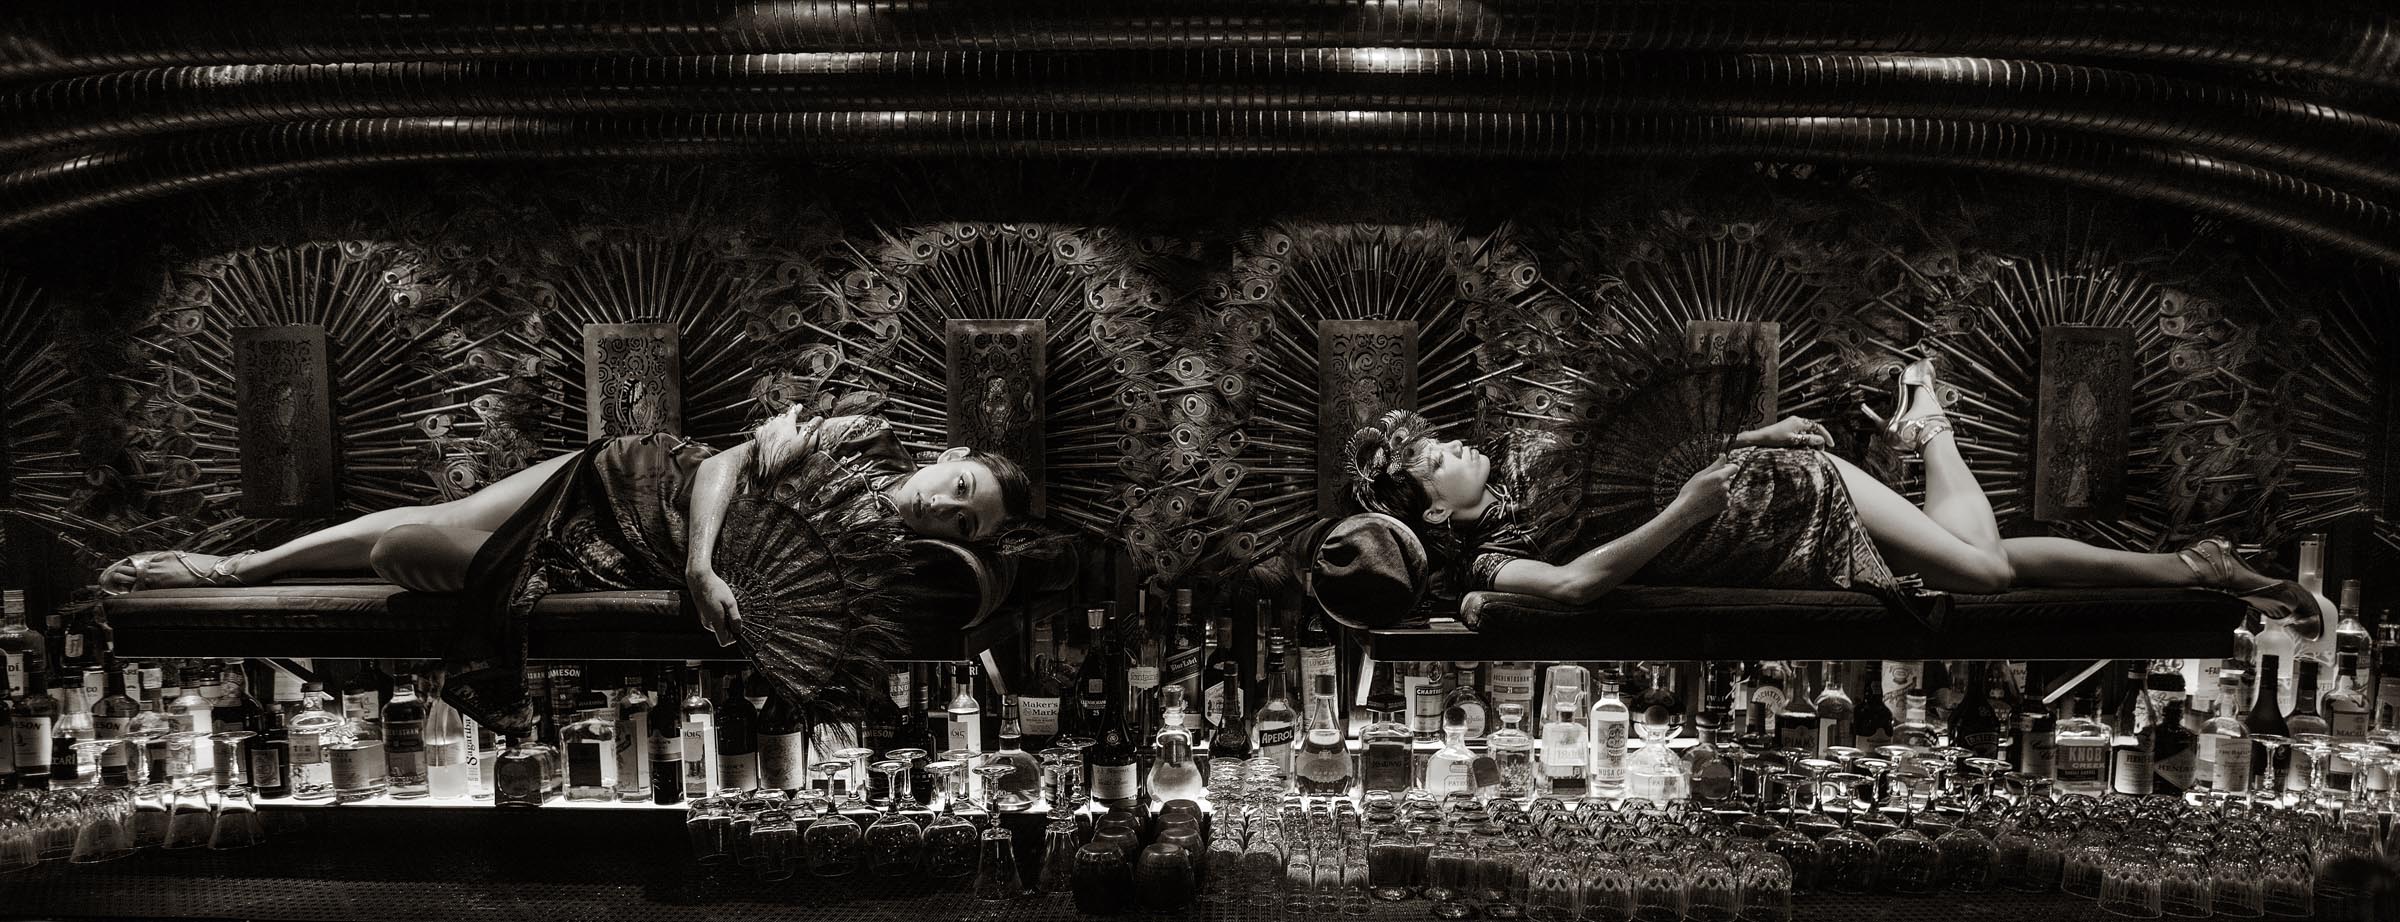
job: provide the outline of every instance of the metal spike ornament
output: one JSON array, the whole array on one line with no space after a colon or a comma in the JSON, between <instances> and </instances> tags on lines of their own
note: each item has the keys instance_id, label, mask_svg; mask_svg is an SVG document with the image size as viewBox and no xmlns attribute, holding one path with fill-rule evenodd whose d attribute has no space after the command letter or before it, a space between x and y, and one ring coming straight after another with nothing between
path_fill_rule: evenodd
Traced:
<instances>
[{"instance_id":1,"label":"metal spike ornament","mask_svg":"<svg viewBox=\"0 0 2400 922\"><path fill-rule=\"evenodd\" d=\"M880 230L879 241L838 256L821 297L778 347L798 358L806 373L785 379L797 401L824 410L838 405L875 407L890 421L905 447L925 454L949 445L945 328L950 320L1045 320L1047 377L1042 467L1047 471L1047 518L1081 533L1114 540L1129 513L1170 479L1159 463L1174 427L1155 370L1166 364L1151 329L1170 299L1164 289L1108 227L944 221Z\"/></svg>"},{"instance_id":2,"label":"metal spike ornament","mask_svg":"<svg viewBox=\"0 0 2400 922\"><path fill-rule=\"evenodd\" d=\"M2254 501L2265 519L2253 522L2261 543L2277 543L2294 535L2328 528L2343 519L2364 514L2373 517L2373 534L2388 546L2400 550L2400 524L2380 515L2391 501L2374 470L2394 448L2375 444L2386 423L2376 418L2382 394L2394 385L2388 375L2387 322L2377 322L2392 292L2366 286L2306 290L2272 277L2254 277L2246 288L2260 311L2255 361L2243 376L2219 375L2226 388L2241 395L2226 419L2265 433L2233 435L2276 455L2255 460L2256 481L2210 482L2234 484L2231 502Z\"/></svg>"},{"instance_id":3,"label":"metal spike ornament","mask_svg":"<svg viewBox=\"0 0 2400 922\"><path fill-rule=\"evenodd\" d=\"M57 319L66 313L39 287L17 273L0 271L0 518L29 522L95 563L112 544L116 526L90 517L98 480L87 475L83 449L92 429L88 417L73 405L78 373L56 328ZM9 560L25 549L9 547L8 529L0 528L0 572L6 572Z\"/></svg>"}]
</instances>

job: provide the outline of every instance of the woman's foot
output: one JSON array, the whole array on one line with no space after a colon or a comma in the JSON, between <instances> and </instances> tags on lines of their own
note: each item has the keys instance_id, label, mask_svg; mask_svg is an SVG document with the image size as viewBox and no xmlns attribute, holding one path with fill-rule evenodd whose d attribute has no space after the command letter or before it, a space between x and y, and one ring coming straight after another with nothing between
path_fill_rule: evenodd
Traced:
<instances>
[{"instance_id":1,"label":"woman's foot","mask_svg":"<svg viewBox=\"0 0 2400 922\"><path fill-rule=\"evenodd\" d=\"M1887 420L1862 403L1861 411L1882 429L1887 443L1897 452L1915 453L1941 434L1951 431L1952 425L1943 410L1935 385L1934 367L1930 359L1920 359L1903 368L1899 378L1897 406L1892 417Z\"/></svg>"},{"instance_id":2,"label":"woman's foot","mask_svg":"<svg viewBox=\"0 0 2400 922\"><path fill-rule=\"evenodd\" d=\"M2225 538L2211 537L2194 541L2178 552L2178 556L2198 577L2200 585L2233 593L2242 597L2267 617L2276 619L2317 614L2315 604L2308 593L2295 582L2267 576L2249 566Z\"/></svg>"},{"instance_id":3,"label":"woman's foot","mask_svg":"<svg viewBox=\"0 0 2400 922\"><path fill-rule=\"evenodd\" d=\"M227 556L220 556L174 551L156 551L131 555L112 564L102 572L96 585L103 595L111 596L139 590L194 587L222 587L243 585L239 570L241 561L257 552L247 551Z\"/></svg>"}]
</instances>

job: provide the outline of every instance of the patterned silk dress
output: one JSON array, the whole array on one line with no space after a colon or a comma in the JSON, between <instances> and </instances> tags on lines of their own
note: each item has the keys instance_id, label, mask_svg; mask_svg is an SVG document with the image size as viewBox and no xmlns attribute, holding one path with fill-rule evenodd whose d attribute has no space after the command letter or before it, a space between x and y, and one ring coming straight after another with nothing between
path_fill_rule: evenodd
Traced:
<instances>
[{"instance_id":1,"label":"patterned silk dress","mask_svg":"<svg viewBox=\"0 0 2400 922\"><path fill-rule=\"evenodd\" d=\"M550 478L480 549L470 567L444 698L467 715L503 734L533 732L536 716L523 682L528 623L533 604L548 593L681 588L684 583L687 520L693 471L715 451L699 443L664 433L596 440ZM879 492L916 467L885 421L870 415L812 419L800 425L803 452L828 452L858 472Z\"/></svg>"}]
</instances>

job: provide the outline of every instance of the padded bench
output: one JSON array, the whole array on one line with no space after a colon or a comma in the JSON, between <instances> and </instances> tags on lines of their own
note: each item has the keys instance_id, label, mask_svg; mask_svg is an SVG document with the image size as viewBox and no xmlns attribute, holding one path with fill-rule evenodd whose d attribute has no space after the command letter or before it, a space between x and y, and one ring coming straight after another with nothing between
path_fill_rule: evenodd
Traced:
<instances>
[{"instance_id":1,"label":"padded bench","mask_svg":"<svg viewBox=\"0 0 2400 922\"><path fill-rule=\"evenodd\" d=\"M1370 632L1368 641L1377 659L1395 661L1718 659L2036 659L2215 658L2231 653L2234 630L2248 606L2225 592L2186 588L2096 589L2028 589L1992 595L1954 595L1938 631L1889 610L1862 592L1628 585L1609 592L1596 606L1578 608L1519 593L1477 592L1465 595L1454 617L1433 616Z\"/></svg>"},{"instance_id":2,"label":"padded bench","mask_svg":"<svg viewBox=\"0 0 2400 922\"><path fill-rule=\"evenodd\" d=\"M185 656L416 659L443 658L464 612L453 594L413 592L372 577L285 579L259 586L146 590L109 598L102 603L118 654L136 657ZM739 660L739 647L719 647L678 589L549 594L535 604L529 631L529 658L548 660ZM1016 575L1012 567L996 567L958 545L917 538L918 570L899 585L913 600L902 609L906 639L902 660L962 660L992 633L1013 630L994 613L1010 592Z\"/></svg>"}]
</instances>

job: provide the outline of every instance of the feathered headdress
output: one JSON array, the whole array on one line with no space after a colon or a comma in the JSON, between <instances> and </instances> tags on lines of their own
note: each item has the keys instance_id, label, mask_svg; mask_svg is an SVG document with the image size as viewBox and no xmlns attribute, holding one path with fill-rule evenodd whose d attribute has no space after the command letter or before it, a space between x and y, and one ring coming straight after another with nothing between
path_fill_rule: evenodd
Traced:
<instances>
[{"instance_id":1,"label":"feathered headdress","mask_svg":"<svg viewBox=\"0 0 2400 922\"><path fill-rule=\"evenodd\" d=\"M855 721L864 717L868 702L886 694L887 661L901 652L903 635L898 618L902 602L894 585L908 570L904 528L863 477L826 452L809 452L795 461L767 490L748 490L731 501L714 560L715 569L733 591L741 617L735 634L747 656L786 699L817 721Z\"/></svg>"},{"instance_id":2,"label":"feathered headdress","mask_svg":"<svg viewBox=\"0 0 2400 922\"><path fill-rule=\"evenodd\" d=\"M1356 430L1345 445L1345 457L1349 473L1349 497L1358 510L1390 515L1405 522L1418 518L1410 508L1411 470L1419 456L1419 445L1433 434L1435 425L1412 410L1394 409L1383 414L1375 424Z\"/></svg>"}]
</instances>

